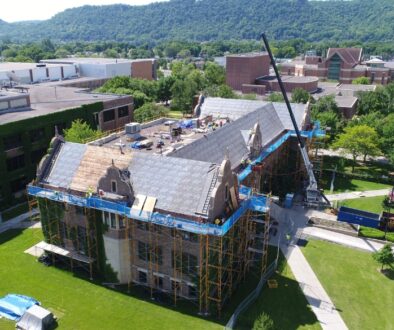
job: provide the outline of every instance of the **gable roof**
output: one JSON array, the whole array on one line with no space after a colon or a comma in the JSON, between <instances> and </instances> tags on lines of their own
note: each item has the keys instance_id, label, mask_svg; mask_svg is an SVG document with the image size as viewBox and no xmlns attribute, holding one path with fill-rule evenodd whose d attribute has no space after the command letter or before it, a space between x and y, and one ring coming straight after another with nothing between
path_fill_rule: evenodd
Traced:
<instances>
[{"instance_id":1,"label":"gable roof","mask_svg":"<svg viewBox=\"0 0 394 330\"><path fill-rule=\"evenodd\" d=\"M247 142L245 138L256 123L259 123L262 139L262 146L266 146L287 130L293 129L285 103L270 103L258 101L216 99L210 100L209 98L204 101L202 108L202 114L206 115L219 113L222 115L236 116L232 111L238 101L246 107L237 107L239 113L243 112L242 116L232 122L225 125L219 129L207 134L203 138L196 140L180 149L172 152L167 156L210 162L220 164L223 159L226 152L228 153L229 159L233 168L239 167L242 159L247 156L249 151L247 146ZM305 113L305 105L293 106L297 123L301 128Z\"/></svg>"},{"instance_id":2,"label":"gable roof","mask_svg":"<svg viewBox=\"0 0 394 330\"><path fill-rule=\"evenodd\" d=\"M136 193L157 198L157 202L156 207L159 209L187 215L196 216L196 214L208 214L203 209L204 203L209 197L211 184L217 174L219 167L214 164L210 163L185 159L140 153L135 153L129 166L130 176L133 188Z\"/></svg>"},{"instance_id":3,"label":"gable roof","mask_svg":"<svg viewBox=\"0 0 394 330\"><path fill-rule=\"evenodd\" d=\"M345 62L353 66L357 65L361 60L362 52L362 48L329 48L327 55L326 61L330 59L334 54L338 54L342 59Z\"/></svg>"},{"instance_id":4,"label":"gable roof","mask_svg":"<svg viewBox=\"0 0 394 330\"><path fill-rule=\"evenodd\" d=\"M128 168L134 193L153 197L157 199L156 207L162 210L192 216L199 214L207 214L203 209L204 203L209 197L211 183L216 177L219 166L211 163L130 151L126 149L121 152L116 148L107 148L96 146L65 142L60 147L60 151L54 155L55 159L52 167L46 180L41 182L56 188L71 190L83 193L90 191L96 192L99 181L106 173L113 161L115 166L121 169Z\"/></svg>"}]
</instances>

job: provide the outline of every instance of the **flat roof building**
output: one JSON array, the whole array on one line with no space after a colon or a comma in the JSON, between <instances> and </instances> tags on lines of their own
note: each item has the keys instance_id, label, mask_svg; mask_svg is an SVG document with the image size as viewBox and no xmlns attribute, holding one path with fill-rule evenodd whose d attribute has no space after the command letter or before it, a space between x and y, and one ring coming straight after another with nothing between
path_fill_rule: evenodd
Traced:
<instances>
[{"instance_id":1,"label":"flat roof building","mask_svg":"<svg viewBox=\"0 0 394 330\"><path fill-rule=\"evenodd\" d=\"M55 64L65 64L74 65L78 68L78 72L82 77L103 78L112 78L118 76L126 76L150 80L153 80L157 78L156 72L157 64L155 59L135 59L137 60L127 59L101 58L87 58L69 57L71 58L55 59L41 60L42 63Z\"/></svg>"},{"instance_id":2,"label":"flat roof building","mask_svg":"<svg viewBox=\"0 0 394 330\"><path fill-rule=\"evenodd\" d=\"M133 109L133 100L131 96L108 95L87 92L80 88L65 87L50 83L30 85L15 85L4 87L0 91L0 204L2 208L9 206L23 198L26 184L34 178L37 164L48 149L48 145L55 131L55 125L60 131L71 126L72 121L79 118L85 121L93 128L105 131L119 128L132 121Z\"/></svg>"}]
</instances>

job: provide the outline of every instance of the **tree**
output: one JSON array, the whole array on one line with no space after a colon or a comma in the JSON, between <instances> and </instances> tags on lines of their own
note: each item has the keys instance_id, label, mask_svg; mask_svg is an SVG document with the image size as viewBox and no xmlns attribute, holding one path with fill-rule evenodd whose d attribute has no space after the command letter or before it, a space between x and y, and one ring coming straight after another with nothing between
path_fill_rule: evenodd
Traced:
<instances>
[{"instance_id":1,"label":"tree","mask_svg":"<svg viewBox=\"0 0 394 330\"><path fill-rule=\"evenodd\" d=\"M296 88L292 91L292 95L291 102L296 103L302 103L306 104L309 100L310 96L308 92L305 89L301 88Z\"/></svg>"},{"instance_id":2,"label":"tree","mask_svg":"<svg viewBox=\"0 0 394 330\"><path fill-rule=\"evenodd\" d=\"M225 69L217 64L213 62L208 62L205 64L204 71L206 80L208 85L223 85L225 82Z\"/></svg>"},{"instance_id":3,"label":"tree","mask_svg":"<svg viewBox=\"0 0 394 330\"><path fill-rule=\"evenodd\" d=\"M333 147L335 149L341 148L346 152L351 154L353 158L352 172L354 171L354 167L358 156L363 155L365 163L367 155L374 156L378 155L380 153L378 136L375 130L369 126L363 125L357 125L359 126L348 127L344 129L344 133L339 135L337 140L334 142Z\"/></svg>"},{"instance_id":4,"label":"tree","mask_svg":"<svg viewBox=\"0 0 394 330\"><path fill-rule=\"evenodd\" d=\"M383 248L380 250L372 254L373 259L382 265L381 270L382 272L385 265L386 266L390 265L394 263L394 255L391 246L391 244L385 244Z\"/></svg>"},{"instance_id":5,"label":"tree","mask_svg":"<svg viewBox=\"0 0 394 330\"><path fill-rule=\"evenodd\" d=\"M154 104L156 103L145 103L145 104L136 110L134 112L134 120L141 123L144 122L160 117L163 117L167 115L169 111L166 107L159 105Z\"/></svg>"},{"instance_id":6,"label":"tree","mask_svg":"<svg viewBox=\"0 0 394 330\"><path fill-rule=\"evenodd\" d=\"M273 321L267 314L263 312L263 313L259 315L259 316L255 321L253 325L253 330L273 330L275 329Z\"/></svg>"},{"instance_id":7,"label":"tree","mask_svg":"<svg viewBox=\"0 0 394 330\"><path fill-rule=\"evenodd\" d=\"M358 85L356 84L366 85L370 84L370 82L369 78L365 77L359 77L355 79L352 82L352 84Z\"/></svg>"},{"instance_id":8,"label":"tree","mask_svg":"<svg viewBox=\"0 0 394 330\"><path fill-rule=\"evenodd\" d=\"M275 93L271 93L267 98L268 101L273 102L284 102L284 99L282 94L281 93L273 92Z\"/></svg>"},{"instance_id":9,"label":"tree","mask_svg":"<svg viewBox=\"0 0 394 330\"><path fill-rule=\"evenodd\" d=\"M311 111L311 116L313 121L319 120L323 127L329 127L336 131L341 130L344 124L340 110L337 105L336 100L335 102L335 97L330 95L331 96L326 96L319 98L316 102L312 104Z\"/></svg>"},{"instance_id":10,"label":"tree","mask_svg":"<svg viewBox=\"0 0 394 330\"><path fill-rule=\"evenodd\" d=\"M65 129L64 132L65 140L69 142L82 143L86 143L87 141L91 141L100 137L101 133L101 132L97 130L93 130L88 124L80 119L75 119L77 120L73 121L71 126L69 129Z\"/></svg>"},{"instance_id":11,"label":"tree","mask_svg":"<svg viewBox=\"0 0 394 330\"><path fill-rule=\"evenodd\" d=\"M159 78L158 85L157 96L158 100L164 102L168 105L168 102L172 97L171 89L175 81L175 79L171 76L167 77L164 77L160 79Z\"/></svg>"}]
</instances>

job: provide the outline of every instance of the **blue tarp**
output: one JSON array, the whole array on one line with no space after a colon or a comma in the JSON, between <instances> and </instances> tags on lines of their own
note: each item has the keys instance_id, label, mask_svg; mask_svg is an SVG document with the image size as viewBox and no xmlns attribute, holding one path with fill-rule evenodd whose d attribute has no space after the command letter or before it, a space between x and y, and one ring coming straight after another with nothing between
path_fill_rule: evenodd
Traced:
<instances>
[{"instance_id":1,"label":"blue tarp","mask_svg":"<svg viewBox=\"0 0 394 330\"><path fill-rule=\"evenodd\" d=\"M0 299L0 315L8 319L17 321L21 318L27 309L34 305L39 305L39 302L33 298L26 296L15 294L9 294Z\"/></svg>"}]
</instances>

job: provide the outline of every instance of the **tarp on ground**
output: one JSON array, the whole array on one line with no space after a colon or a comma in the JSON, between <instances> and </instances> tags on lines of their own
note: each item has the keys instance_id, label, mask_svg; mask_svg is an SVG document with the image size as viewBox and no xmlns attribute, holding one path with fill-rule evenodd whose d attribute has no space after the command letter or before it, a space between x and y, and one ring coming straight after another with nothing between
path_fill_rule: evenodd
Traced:
<instances>
[{"instance_id":1,"label":"tarp on ground","mask_svg":"<svg viewBox=\"0 0 394 330\"><path fill-rule=\"evenodd\" d=\"M53 314L49 311L37 305L34 305L28 309L24 314L16 326L17 329L26 330L42 330L51 329L54 322L54 318Z\"/></svg>"},{"instance_id":2,"label":"tarp on ground","mask_svg":"<svg viewBox=\"0 0 394 330\"><path fill-rule=\"evenodd\" d=\"M4 297L0 299L0 315L8 319L13 320L19 320L25 312L29 308L34 305L38 305L40 303L33 298L27 296L15 294L9 294Z\"/></svg>"}]
</instances>

